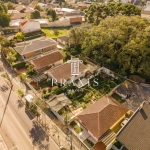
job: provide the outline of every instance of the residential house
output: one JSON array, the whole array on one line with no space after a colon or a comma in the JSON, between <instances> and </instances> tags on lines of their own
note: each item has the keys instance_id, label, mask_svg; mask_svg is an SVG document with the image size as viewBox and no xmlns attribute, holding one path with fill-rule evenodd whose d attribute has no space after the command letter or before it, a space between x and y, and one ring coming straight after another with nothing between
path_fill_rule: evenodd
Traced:
<instances>
[{"instance_id":1,"label":"residential house","mask_svg":"<svg viewBox=\"0 0 150 150\"><path fill-rule=\"evenodd\" d=\"M124 105L130 109L131 110L135 111L140 105L143 101L150 99L150 86L145 84L139 83L134 82L126 80L127 81L125 81L121 84L119 85L115 91L115 93L122 97L125 101L123 104Z\"/></svg>"},{"instance_id":2,"label":"residential house","mask_svg":"<svg viewBox=\"0 0 150 150\"><path fill-rule=\"evenodd\" d=\"M26 10L23 12L26 13L26 16L29 20L31 16L31 13L35 11L34 8L28 6L27 8L26 6Z\"/></svg>"},{"instance_id":3,"label":"residential house","mask_svg":"<svg viewBox=\"0 0 150 150\"><path fill-rule=\"evenodd\" d=\"M32 0L21 0L22 4L27 5L29 5L30 4Z\"/></svg>"},{"instance_id":4,"label":"residential house","mask_svg":"<svg viewBox=\"0 0 150 150\"><path fill-rule=\"evenodd\" d=\"M13 9L14 10L8 10L7 13L10 14L17 13L21 13L17 10Z\"/></svg>"},{"instance_id":5,"label":"residential house","mask_svg":"<svg viewBox=\"0 0 150 150\"><path fill-rule=\"evenodd\" d=\"M27 34L38 31L41 31L40 23L38 21L32 20L25 20L19 23L21 24L19 25L21 32L24 32L22 33Z\"/></svg>"},{"instance_id":6,"label":"residential house","mask_svg":"<svg viewBox=\"0 0 150 150\"><path fill-rule=\"evenodd\" d=\"M21 56L24 61L28 61L35 58L40 55L42 54L46 54L47 52L47 54L53 51L57 50L57 42L52 39L45 37L41 37L33 40L25 41L20 43L16 43L14 48Z\"/></svg>"},{"instance_id":7,"label":"residential house","mask_svg":"<svg viewBox=\"0 0 150 150\"><path fill-rule=\"evenodd\" d=\"M26 14L24 13L12 13L10 19L13 20L24 19Z\"/></svg>"},{"instance_id":8,"label":"residential house","mask_svg":"<svg viewBox=\"0 0 150 150\"><path fill-rule=\"evenodd\" d=\"M63 57L59 51L55 51L46 55L44 55L38 58L31 60L31 62L34 66L35 70L37 70L39 72L46 70L52 67L53 66L55 66L63 64Z\"/></svg>"},{"instance_id":9,"label":"residential house","mask_svg":"<svg viewBox=\"0 0 150 150\"><path fill-rule=\"evenodd\" d=\"M124 148L131 150L149 150L150 148L150 141L149 143L150 135L150 126L149 128L150 122L150 103L145 101L140 106L135 112L124 127L119 131L117 135L117 139L122 145L122 149Z\"/></svg>"},{"instance_id":10,"label":"residential house","mask_svg":"<svg viewBox=\"0 0 150 150\"><path fill-rule=\"evenodd\" d=\"M58 16L60 16L65 17L70 16L74 17L72 16L83 16L86 14L82 11L68 8L53 8L56 12Z\"/></svg>"},{"instance_id":11,"label":"residential house","mask_svg":"<svg viewBox=\"0 0 150 150\"><path fill-rule=\"evenodd\" d=\"M24 13L25 9L26 11L26 6L22 5L18 5L15 9L21 13Z\"/></svg>"},{"instance_id":12,"label":"residential house","mask_svg":"<svg viewBox=\"0 0 150 150\"><path fill-rule=\"evenodd\" d=\"M67 62L59 66L53 68L48 71L48 75L55 81L58 81L56 82L61 84L65 82L67 84L68 82L68 84L72 82L73 81L75 81L81 78L84 78L85 77L88 70L87 69L85 65L84 64L80 64L79 69L79 75L71 75L71 63L67 63Z\"/></svg>"},{"instance_id":13,"label":"residential house","mask_svg":"<svg viewBox=\"0 0 150 150\"><path fill-rule=\"evenodd\" d=\"M61 36L63 37L58 37L57 40L60 44L67 45L69 44L69 37L67 36Z\"/></svg>"},{"instance_id":14,"label":"residential house","mask_svg":"<svg viewBox=\"0 0 150 150\"><path fill-rule=\"evenodd\" d=\"M47 25L48 25L49 22L48 19L30 19L30 21L38 21L40 24L40 26ZM11 20L9 26L18 26L19 28L20 22L26 21L23 19L17 19L15 20Z\"/></svg>"},{"instance_id":15,"label":"residential house","mask_svg":"<svg viewBox=\"0 0 150 150\"><path fill-rule=\"evenodd\" d=\"M116 136L117 128L121 127L120 125L122 121L126 118L126 114L130 114L130 110L129 110L111 97L109 97L106 95L87 108L82 111L77 117L77 120L76 120L83 131L79 135L81 140L85 142L86 140L90 140L95 145L93 148L93 150L101 150L102 147L96 148L100 145L105 145L103 150L108 149L110 149L112 142L115 140Z\"/></svg>"},{"instance_id":16,"label":"residential house","mask_svg":"<svg viewBox=\"0 0 150 150\"><path fill-rule=\"evenodd\" d=\"M64 117L62 116L61 115L60 111L64 108L70 105L71 104L73 103L68 99L64 93L61 94L57 95L56 95L49 99L47 102L48 103L51 110L60 121L64 124L65 124L65 120L66 122L65 118L67 114L63 114L66 115Z\"/></svg>"}]
</instances>

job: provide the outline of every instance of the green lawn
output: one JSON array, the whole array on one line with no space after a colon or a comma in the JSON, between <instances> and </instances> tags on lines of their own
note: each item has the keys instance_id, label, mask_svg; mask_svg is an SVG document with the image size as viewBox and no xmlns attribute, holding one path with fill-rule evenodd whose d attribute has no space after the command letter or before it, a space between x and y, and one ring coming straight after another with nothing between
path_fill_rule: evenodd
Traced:
<instances>
[{"instance_id":1,"label":"green lawn","mask_svg":"<svg viewBox=\"0 0 150 150\"><path fill-rule=\"evenodd\" d=\"M46 32L46 36L52 38L56 38L62 36L68 36L69 35L70 27L60 27L56 28L42 28L42 30L45 34Z\"/></svg>"}]
</instances>

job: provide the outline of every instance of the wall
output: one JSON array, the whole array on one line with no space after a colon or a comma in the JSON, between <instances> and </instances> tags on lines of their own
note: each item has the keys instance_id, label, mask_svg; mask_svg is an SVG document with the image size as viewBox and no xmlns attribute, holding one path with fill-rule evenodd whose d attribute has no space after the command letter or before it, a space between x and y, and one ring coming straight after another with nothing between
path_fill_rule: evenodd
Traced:
<instances>
[{"instance_id":1,"label":"wall","mask_svg":"<svg viewBox=\"0 0 150 150\"><path fill-rule=\"evenodd\" d=\"M33 23L29 23L23 28L20 30L24 33L28 33L36 31L41 30L40 23L38 22L31 22Z\"/></svg>"},{"instance_id":2,"label":"wall","mask_svg":"<svg viewBox=\"0 0 150 150\"><path fill-rule=\"evenodd\" d=\"M41 24L41 27L61 27L70 26L70 20L65 19L63 20L57 20L53 22L49 22L48 24Z\"/></svg>"},{"instance_id":3,"label":"wall","mask_svg":"<svg viewBox=\"0 0 150 150\"><path fill-rule=\"evenodd\" d=\"M51 50L53 48L51 46L46 48L42 51L44 52L47 52Z\"/></svg>"},{"instance_id":4,"label":"wall","mask_svg":"<svg viewBox=\"0 0 150 150\"><path fill-rule=\"evenodd\" d=\"M35 52L32 52L25 54L25 57L28 58L35 56Z\"/></svg>"},{"instance_id":5,"label":"wall","mask_svg":"<svg viewBox=\"0 0 150 150\"><path fill-rule=\"evenodd\" d=\"M60 121L65 125L65 122L63 118L56 112L51 108L51 110Z\"/></svg>"},{"instance_id":6,"label":"wall","mask_svg":"<svg viewBox=\"0 0 150 150\"><path fill-rule=\"evenodd\" d=\"M76 23L80 22L81 24L82 20L82 17L77 17L73 18L70 18L70 23Z\"/></svg>"},{"instance_id":7,"label":"wall","mask_svg":"<svg viewBox=\"0 0 150 150\"><path fill-rule=\"evenodd\" d=\"M58 38L57 41L64 45L68 44L64 41Z\"/></svg>"},{"instance_id":8,"label":"wall","mask_svg":"<svg viewBox=\"0 0 150 150\"><path fill-rule=\"evenodd\" d=\"M54 63L55 66L63 64L63 59Z\"/></svg>"}]
</instances>

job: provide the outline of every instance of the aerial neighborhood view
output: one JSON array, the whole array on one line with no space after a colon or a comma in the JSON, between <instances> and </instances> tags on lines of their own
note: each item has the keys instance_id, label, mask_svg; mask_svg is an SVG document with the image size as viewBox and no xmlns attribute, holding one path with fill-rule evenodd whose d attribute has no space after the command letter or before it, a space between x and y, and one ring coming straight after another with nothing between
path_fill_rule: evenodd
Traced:
<instances>
[{"instance_id":1,"label":"aerial neighborhood view","mask_svg":"<svg viewBox=\"0 0 150 150\"><path fill-rule=\"evenodd\" d=\"M0 150L150 150L150 0L47 0L0 0L0 104Z\"/></svg>"}]
</instances>

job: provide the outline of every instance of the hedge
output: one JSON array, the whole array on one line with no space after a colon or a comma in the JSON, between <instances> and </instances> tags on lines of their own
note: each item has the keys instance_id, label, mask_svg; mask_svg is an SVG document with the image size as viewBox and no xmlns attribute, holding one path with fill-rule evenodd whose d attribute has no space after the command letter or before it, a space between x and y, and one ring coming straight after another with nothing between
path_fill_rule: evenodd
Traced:
<instances>
[{"instance_id":1,"label":"hedge","mask_svg":"<svg viewBox=\"0 0 150 150\"><path fill-rule=\"evenodd\" d=\"M41 34L36 35L27 37L25 37L25 41L31 40L39 37L44 36Z\"/></svg>"},{"instance_id":2,"label":"hedge","mask_svg":"<svg viewBox=\"0 0 150 150\"><path fill-rule=\"evenodd\" d=\"M25 67L26 63L24 62L19 62L21 63L14 64L12 67L18 70Z\"/></svg>"}]
</instances>

